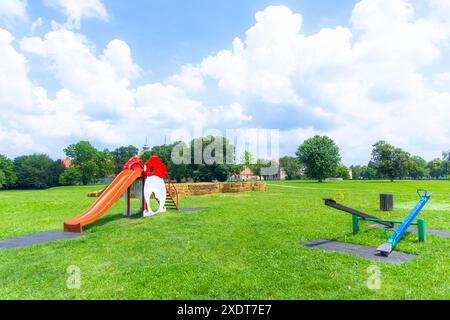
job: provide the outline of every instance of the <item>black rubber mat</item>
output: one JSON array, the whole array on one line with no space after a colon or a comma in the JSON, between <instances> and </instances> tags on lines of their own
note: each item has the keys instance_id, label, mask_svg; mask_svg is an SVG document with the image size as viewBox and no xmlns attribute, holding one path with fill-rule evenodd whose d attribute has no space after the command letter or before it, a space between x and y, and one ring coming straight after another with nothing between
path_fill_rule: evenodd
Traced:
<instances>
[{"instance_id":1,"label":"black rubber mat","mask_svg":"<svg viewBox=\"0 0 450 320\"><path fill-rule=\"evenodd\" d=\"M58 232L42 232L44 233L32 234L20 237L0 240L0 249L8 249L21 248L33 245L42 244L60 240L64 240L82 237L83 235L78 233Z\"/></svg>"},{"instance_id":2,"label":"black rubber mat","mask_svg":"<svg viewBox=\"0 0 450 320\"><path fill-rule=\"evenodd\" d=\"M320 240L309 243L305 244L306 247L328 251L344 253L356 255L375 261L389 263L398 265L408 261L417 257L417 255L410 254L393 251L388 258L380 254L376 249L376 247L365 246L347 243L340 242L329 240Z\"/></svg>"},{"instance_id":3,"label":"black rubber mat","mask_svg":"<svg viewBox=\"0 0 450 320\"><path fill-rule=\"evenodd\" d=\"M187 212L195 212L202 211L205 209L203 208L181 208L180 211Z\"/></svg>"}]
</instances>

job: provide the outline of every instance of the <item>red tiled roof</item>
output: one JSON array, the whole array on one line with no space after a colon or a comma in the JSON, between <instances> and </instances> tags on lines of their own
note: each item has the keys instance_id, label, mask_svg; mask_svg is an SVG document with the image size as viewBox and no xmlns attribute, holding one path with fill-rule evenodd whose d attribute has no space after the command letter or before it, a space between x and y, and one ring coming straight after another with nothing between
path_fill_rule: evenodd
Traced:
<instances>
[{"instance_id":1,"label":"red tiled roof","mask_svg":"<svg viewBox=\"0 0 450 320\"><path fill-rule=\"evenodd\" d=\"M66 159L62 160L62 162L63 166L67 169L70 168L72 162L71 159Z\"/></svg>"},{"instance_id":2,"label":"red tiled roof","mask_svg":"<svg viewBox=\"0 0 450 320\"><path fill-rule=\"evenodd\" d=\"M240 175L254 175L254 173L251 169L247 168L245 169L242 171L241 171Z\"/></svg>"}]
</instances>

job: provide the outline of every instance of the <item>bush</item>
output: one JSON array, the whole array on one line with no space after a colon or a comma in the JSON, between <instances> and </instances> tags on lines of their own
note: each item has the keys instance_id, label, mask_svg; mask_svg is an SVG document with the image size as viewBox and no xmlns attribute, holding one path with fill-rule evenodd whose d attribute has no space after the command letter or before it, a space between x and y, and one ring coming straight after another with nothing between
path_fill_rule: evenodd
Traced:
<instances>
[{"instance_id":1,"label":"bush","mask_svg":"<svg viewBox=\"0 0 450 320\"><path fill-rule=\"evenodd\" d=\"M44 189L55 186L57 185L58 177L58 170L53 160L48 155L40 154L34 154L36 155L23 156L19 157L14 160L14 170L17 176L17 187L27 189Z\"/></svg>"},{"instance_id":2,"label":"bush","mask_svg":"<svg viewBox=\"0 0 450 320\"><path fill-rule=\"evenodd\" d=\"M81 181L81 174L79 170L73 167L71 167L63 172L60 176L59 179L59 183L66 186L75 185L80 181Z\"/></svg>"},{"instance_id":3,"label":"bush","mask_svg":"<svg viewBox=\"0 0 450 320\"><path fill-rule=\"evenodd\" d=\"M350 176L349 168L348 168L344 165L339 165L336 170L336 177L338 178L342 178L344 180L350 180L351 177Z\"/></svg>"},{"instance_id":4,"label":"bush","mask_svg":"<svg viewBox=\"0 0 450 320\"><path fill-rule=\"evenodd\" d=\"M17 180L17 178L16 174L14 170L13 162L6 157L2 155L0 155L0 189L8 188L12 187L16 184Z\"/></svg>"}]
</instances>

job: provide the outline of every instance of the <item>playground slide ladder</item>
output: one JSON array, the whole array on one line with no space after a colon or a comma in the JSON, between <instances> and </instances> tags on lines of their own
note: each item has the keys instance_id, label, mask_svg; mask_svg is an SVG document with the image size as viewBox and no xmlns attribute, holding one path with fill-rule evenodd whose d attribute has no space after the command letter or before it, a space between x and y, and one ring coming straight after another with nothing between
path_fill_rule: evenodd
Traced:
<instances>
[{"instance_id":1,"label":"playground slide ladder","mask_svg":"<svg viewBox=\"0 0 450 320\"><path fill-rule=\"evenodd\" d=\"M421 198L417 204L408 215L403 222L398 228L394 230L392 235L387 242L378 247L377 250L383 255L388 256L395 248L410 226L419 214L431 197L432 193L424 191L421 193L419 192L423 190L418 190L418 193Z\"/></svg>"},{"instance_id":2,"label":"playground slide ladder","mask_svg":"<svg viewBox=\"0 0 450 320\"><path fill-rule=\"evenodd\" d=\"M179 210L179 197L178 192L175 186L172 182L170 177L168 177L168 182L166 188L166 208L171 209Z\"/></svg>"}]
</instances>

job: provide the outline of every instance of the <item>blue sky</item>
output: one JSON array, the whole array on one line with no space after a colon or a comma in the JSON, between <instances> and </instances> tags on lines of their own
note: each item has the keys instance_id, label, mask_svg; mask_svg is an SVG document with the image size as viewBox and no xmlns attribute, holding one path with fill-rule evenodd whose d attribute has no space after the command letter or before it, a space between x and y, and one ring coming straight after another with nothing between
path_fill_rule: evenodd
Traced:
<instances>
[{"instance_id":1,"label":"blue sky","mask_svg":"<svg viewBox=\"0 0 450 320\"><path fill-rule=\"evenodd\" d=\"M440 156L442 151L450 149L450 133L447 124L450 120L450 24L447 19L450 7L446 0L299 0L281 1L193 0L189 1L55 0L5 0L0 3L0 49L5 57L0 65L0 109L4 115L0 121L0 153L13 157L23 153L44 152L54 157L63 157L62 149L68 144L84 139L92 141L99 148L114 148L123 144L141 144L146 135L154 145L180 130L191 131L194 125L200 125L205 129L276 129L280 131L280 153L291 155L304 140L316 134L330 135L340 146L344 164L367 164L372 144L383 139L429 160Z\"/></svg>"},{"instance_id":2,"label":"blue sky","mask_svg":"<svg viewBox=\"0 0 450 320\"><path fill-rule=\"evenodd\" d=\"M104 0L103 2L111 17L109 22L95 19L88 19L82 22L82 33L102 49L112 38L124 39L132 49L135 62L145 71L139 82L157 81L176 73L183 64L199 62L205 57L227 47L236 36L243 37L246 30L254 24L254 14L270 5L285 5L305 16L303 30L305 34L312 34L323 28L347 23L356 0L318 0L314 1L302 0L279 1L261 0L244 1L234 0L219 0L215 1L201 0L184 1L174 0L134 0L130 1L114 0ZM51 20L65 21L65 15L40 1L29 1L29 12L31 19L45 18L48 24ZM17 25L18 34L25 36L29 35L29 27L25 25ZM44 35L47 29L41 28L35 33ZM46 81L45 74L40 76L40 81Z\"/></svg>"}]
</instances>

